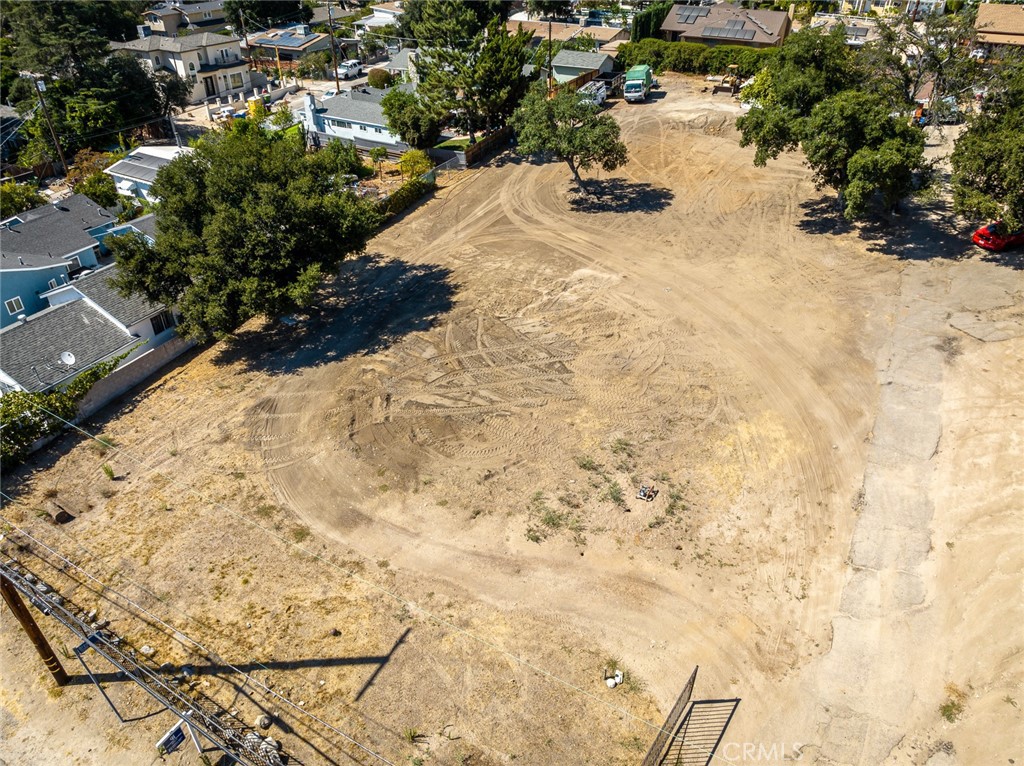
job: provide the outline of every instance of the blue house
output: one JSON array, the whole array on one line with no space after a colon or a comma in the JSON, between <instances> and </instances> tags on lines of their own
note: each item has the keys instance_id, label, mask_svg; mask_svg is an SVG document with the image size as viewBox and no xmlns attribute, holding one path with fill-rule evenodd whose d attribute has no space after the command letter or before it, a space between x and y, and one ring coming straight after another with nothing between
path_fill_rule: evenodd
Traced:
<instances>
[{"instance_id":1,"label":"blue house","mask_svg":"<svg viewBox=\"0 0 1024 766\"><path fill-rule=\"evenodd\" d=\"M46 308L48 304L42 294L70 281L76 276L99 265L102 252L100 238L117 224L115 213L98 205L84 195L76 194L66 199L21 213L0 223L0 299L4 303L0 313L0 329L13 324L22 316L29 316Z\"/></svg>"}]
</instances>

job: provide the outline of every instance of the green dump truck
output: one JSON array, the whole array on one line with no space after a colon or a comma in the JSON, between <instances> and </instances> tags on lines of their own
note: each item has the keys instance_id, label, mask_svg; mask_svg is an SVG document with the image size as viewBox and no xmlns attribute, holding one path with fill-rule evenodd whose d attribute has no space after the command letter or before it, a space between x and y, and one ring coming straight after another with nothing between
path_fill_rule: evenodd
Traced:
<instances>
[{"instance_id":1,"label":"green dump truck","mask_svg":"<svg viewBox=\"0 0 1024 766\"><path fill-rule=\"evenodd\" d=\"M653 75L651 67L647 65L636 65L629 69L625 76L624 97L627 102L643 102L649 94L653 83Z\"/></svg>"}]
</instances>

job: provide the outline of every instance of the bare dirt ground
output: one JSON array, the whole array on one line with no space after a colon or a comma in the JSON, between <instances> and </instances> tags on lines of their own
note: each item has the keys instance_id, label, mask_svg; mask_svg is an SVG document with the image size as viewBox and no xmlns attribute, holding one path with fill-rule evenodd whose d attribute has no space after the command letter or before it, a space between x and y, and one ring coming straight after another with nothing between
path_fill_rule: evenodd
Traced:
<instances>
[{"instance_id":1,"label":"bare dirt ground","mask_svg":"<svg viewBox=\"0 0 1024 766\"><path fill-rule=\"evenodd\" d=\"M756 169L731 125L739 107L674 76L651 104L614 106L632 157L624 170L595 180L596 199L573 193L563 164L536 165L510 156L458 178L373 240L367 254L345 266L320 310L296 328L252 328L187 360L91 428L119 445L104 454L70 436L4 485L16 497L3 514L263 682L397 763L638 763L687 676L700 665L696 697L744 699L715 762L780 762L785 758L825 764L988 764L1022 762L1022 586L1024 278L1011 259L984 259L943 227L908 221L878 232L843 226L796 156ZM120 728L89 686L76 686L56 696L6 613L0 616L0 737L8 764L35 763L53 752L74 763L148 763L168 715ZM201 688L251 721L260 704L281 717L272 733L307 763L347 762L359 752L228 672L210 673ZM162 663L195 659L163 631L99 606L136 645L150 643ZM629 671L629 684L609 691L601 672L616 661ZM638 485L656 481L661 493L651 504L633 499ZM61 527L45 522L60 506L77 517ZM122 478L110 483L99 468L106 461ZM132 690L109 683L129 703Z\"/></svg>"}]
</instances>

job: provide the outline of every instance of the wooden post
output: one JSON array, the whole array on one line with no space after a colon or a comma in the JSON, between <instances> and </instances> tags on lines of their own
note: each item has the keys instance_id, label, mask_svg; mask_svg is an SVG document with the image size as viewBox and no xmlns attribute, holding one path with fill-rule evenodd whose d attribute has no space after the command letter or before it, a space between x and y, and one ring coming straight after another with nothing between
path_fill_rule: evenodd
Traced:
<instances>
[{"instance_id":1,"label":"wooden post","mask_svg":"<svg viewBox=\"0 0 1024 766\"><path fill-rule=\"evenodd\" d=\"M0 575L0 593L39 654L58 686L65 686L69 680L68 676L34 619L11 582L4 577Z\"/></svg>"}]
</instances>

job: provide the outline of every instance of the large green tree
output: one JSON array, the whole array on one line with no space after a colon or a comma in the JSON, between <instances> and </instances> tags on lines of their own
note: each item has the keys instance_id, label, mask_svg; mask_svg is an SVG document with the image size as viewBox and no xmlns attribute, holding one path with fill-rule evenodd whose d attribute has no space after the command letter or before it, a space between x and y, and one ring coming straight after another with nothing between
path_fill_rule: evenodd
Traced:
<instances>
[{"instance_id":1,"label":"large green tree","mask_svg":"<svg viewBox=\"0 0 1024 766\"><path fill-rule=\"evenodd\" d=\"M500 19L494 18L485 32L478 34L471 43L458 48L431 46L423 49L416 65L420 78L419 90L424 101L456 116L456 123L471 134L480 129L493 129L504 126L528 88L528 79L521 73L529 55L527 46L530 36L528 32L509 33Z\"/></svg>"},{"instance_id":2,"label":"large green tree","mask_svg":"<svg viewBox=\"0 0 1024 766\"><path fill-rule=\"evenodd\" d=\"M441 123L444 116L435 106L421 99L418 94L405 91L399 88L393 88L383 98L381 103L389 131L399 136L406 143L415 148L428 148L436 144L441 134Z\"/></svg>"},{"instance_id":3,"label":"large green tree","mask_svg":"<svg viewBox=\"0 0 1024 766\"><path fill-rule=\"evenodd\" d=\"M914 22L907 14L898 14L877 19L879 38L866 46L859 57L868 75L860 84L863 89L887 96L896 108L919 99L928 99L930 111L934 117L941 118L958 109L958 105L970 100L973 89L984 80L983 66L971 53L975 36L974 22L976 13L973 7L960 13L942 14L926 14L922 20Z\"/></svg>"},{"instance_id":4,"label":"large green tree","mask_svg":"<svg viewBox=\"0 0 1024 766\"><path fill-rule=\"evenodd\" d=\"M741 133L741 146L755 145L755 164L762 166L782 153L796 149L805 131L805 124L815 106L826 99L853 86L861 80L863 72L853 52L846 44L842 28L826 35L817 29L808 28L789 36L780 52L755 79L754 83L744 90L744 97L754 104L749 113L739 118L736 123Z\"/></svg>"},{"instance_id":5,"label":"large green tree","mask_svg":"<svg viewBox=\"0 0 1024 766\"><path fill-rule=\"evenodd\" d=\"M547 18L566 18L572 13L574 4L571 0L527 0L527 9L530 14Z\"/></svg>"},{"instance_id":6,"label":"large green tree","mask_svg":"<svg viewBox=\"0 0 1024 766\"><path fill-rule=\"evenodd\" d=\"M966 130L958 139L951 157L954 206L960 214L976 219L1000 219L1011 227L1024 226L1024 56L1017 54L995 62L993 79L979 113L971 119Z\"/></svg>"},{"instance_id":7,"label":"large green tree","mask_svg":"<svg viewBox=\"0 0 1024 766\"><path fill-rule=\"evenodd\" d=\"M55 77L80 77L88 74L90 68L107 56L109 42L135 38L137 25L141 22L141 14L149 4L144 0L109 0L102 2L87 0L62 0L58 2L35 2L31 0L8 0L4 5L4 13L16 46L14 60L19 69Z\"/></svg>"},{"instance_id":8,"label":"large green tree","mask_svg":"<svg viewBox=\"0 0 1024 766\"><path fill-rule=\"evenodd\" d=\"M620 138L619 124L609 115L600 114L598 108L584 96L571 89L560 89L553 98L548 98L548 92L542 83L536 83L529 91L510 121L517 134L518 150L521 154L547 157L554 156L567 163L578 187L583 191L588 191L579 172L598 165L607 171L613 171L627 162L627 148Z\"/></svg>"},{"instance_id":9,"label":"large green tree","mask_svg":"<svg viewBox=\"0 0 1024 766\"><path fill-rule=\"evenodd\" d=\"M442 49L458 49L467 47L475 36L482 30L483 26L469 3L458 0L426 0L420 11L420 19L414 28L415 37L423 44Z\"/></svg>"},{"instance_id":10,"label":"large green tree","mask_svg":"<svg viewBox=\"0 0 1024 766\"><path fill-rule=\"evenodd\" d=\"M191 87L170 71L151 72L130 54L111 53L108 42L135 36L140 11L147 5L133 0L114 0L110 2L85 2L78 0L55 2L29 2L18 0L4 4L11 42L3 62L35 76L8 81L9 95L24 112L33 107L38 98L31 79L45 83L44 97L66 157L84 146L106 146L118 141L119 135L128 135L147 126L154 128L172 111L185 105ZM58 156L43 115L38 113L23 127L27 142L20 152L22 161L32 163Z\"/></svg>"},{"instance_id":11,"label":"large green tree","mask_svg":"<svg viewBox=\"0 0 1024 766\"><path fill-rule=\"evenodd\" d=\"M45 198L40 195L36 187L29 184L20 184L13 181L9 181L0 185L0 218L7 218L21 212L46 204Z\"/></svg>"},{"instance_id":12,"label":"large green tree","mask_svg":"<svg viewBox=\"0 0 1024 766\"><path fill-rule=\"evenodd\" d=\"M877 191L882 193L886 209L890 209L903 197L912 190L915 173L923 168L924 135L920 130L909 125L905 118L891 116L891 107L880 95L853 90L846 90L819 103L812 111L805 124L801 145L818 186L829 186L838 192L840 205L847 219L866 216L872 198Z\"/></svg>"},{"instance_id":13,"label":"large green tree","mask_svg":"<svg viewBox=\"0 0 1024 766\"><path fill-rule=\"evenodd\" d=\"M380 220L375 204L358 198L345 186L351 175L367 171L352 148L333 142L316 154L308 155L301 140L243 120L236 122L231 130L206 134L193 151L161 169L151 191L162 200L157 208L157 234L154 248L136 236L109 238L108 243L119 264L118 287L125 291L137 291L156 301L177 306L182 315L181 333L197 339L222 336L257 314L275 317L309 305L325 274L334 270L349 253L360 251Z\"/></svg>"},{"instance_id":14,"label":"large green tree","mask_svg":"<svg viewBox=\"0 0 1024 766\"><path fill-rule=\"evenodd\" d=\"M816 29L805 29L789 37L779 53L744 91L744 98L754 104L749 113L737 120L742 146L755 146L754 164L761 165L785 152L801 148L819 186L827 186L837 191L839 207L847 218L867 217L873 210L871 203L880 194L884 210L890 210L912 190L925 169L923 133L909 124L910 98L897 70L888 71L876 54L861 56L846 45L842 28L826 34Z\"/></svg>"}]
</instances>

